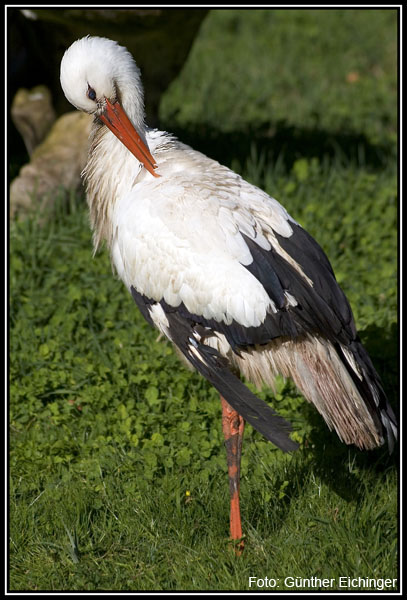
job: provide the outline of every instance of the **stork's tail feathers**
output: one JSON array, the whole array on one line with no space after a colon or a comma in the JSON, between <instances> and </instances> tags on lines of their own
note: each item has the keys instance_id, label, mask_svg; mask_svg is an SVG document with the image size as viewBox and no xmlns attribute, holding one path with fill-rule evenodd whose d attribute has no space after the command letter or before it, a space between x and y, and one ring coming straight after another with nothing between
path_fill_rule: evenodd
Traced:
<instances>
[{"instance_id":1,"label":"stork's tail feathers","mask_svg":"<svg viewBox=\"0 0 407 600\"><path fill-rule=\"evenodd\" d=\"M341 347L337 348L338 354L357 387L360 394L365 401L371 413L378 421L378 427L387 441L390 453L392 453L397 437L397 420L384 392L380 379L372 363L368 354L358 338L349 344L348 348Z\"/></svg>"},{"instance_id":2,"label":"stork's tail feathers","mask_svg":"<svg viewBox=\"0 0 407 600\"><path fill-rule=\"evenodd\" d=\"M291 377L306 399L314 404L325 420L330 429L335 429L341 440L348 444L353 444L362 449L372 449L383 444L386 438L391 453L397 436L396 419L384 393L378 376L367 353L359 341L355 341L347 346L332 343L318 336L305 336L299 339L273 342L262 348L258 347L253 351L249 350L242 352L242 358L237 357L238 366L246 377L258 385L264 381L272 386L275 374L279 373L286 377Z\"/></svg>"}]
</instances>

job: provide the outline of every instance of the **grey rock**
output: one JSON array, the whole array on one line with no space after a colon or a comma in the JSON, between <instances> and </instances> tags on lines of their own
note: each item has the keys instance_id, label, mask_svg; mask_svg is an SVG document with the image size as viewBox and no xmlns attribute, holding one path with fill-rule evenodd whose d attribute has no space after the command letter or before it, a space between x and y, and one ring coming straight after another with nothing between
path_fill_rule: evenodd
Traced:
<instances>
[{"instance_id":1,"label":"grey rock","mask_svg":"<svg viewBox=\"0 0 407 600\"><path fill-rule=\"evenodd\" d=\"M88 141L92 120L91 116L77 111L73 111L62 116L56 121L47 137L33 152L30 163L22 167L18 176L10 185L10 218L23 215L33 207L40 211L51 206L58 200L72 190L78 189L81 185L81 173L86 163L88 148Z\"/></svg>"}]
</instances>

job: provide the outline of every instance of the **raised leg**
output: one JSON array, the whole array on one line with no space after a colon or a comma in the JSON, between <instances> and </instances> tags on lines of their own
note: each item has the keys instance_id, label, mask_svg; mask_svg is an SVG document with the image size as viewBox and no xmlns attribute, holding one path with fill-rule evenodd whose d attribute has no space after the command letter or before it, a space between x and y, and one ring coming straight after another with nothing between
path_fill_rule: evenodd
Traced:
<instances>
[{"instance_id":1,"label":"raised leg","mask_svg":"<svg viewBox=\"0 0 407 600\"><path fill-rule=\"evenodd\" d=\"M220 396L222 405L222 426L225 439L227 457L230 491L231 502L230 515L230 532L232 540L240 540L235 547L235 551L238 556L242 553L244 545L242 538L242 533L240 509L239 499L240 481L240 471L241 455L243 436L245 421L228 403L222 396Z\"/></svg>"}]
</instances>

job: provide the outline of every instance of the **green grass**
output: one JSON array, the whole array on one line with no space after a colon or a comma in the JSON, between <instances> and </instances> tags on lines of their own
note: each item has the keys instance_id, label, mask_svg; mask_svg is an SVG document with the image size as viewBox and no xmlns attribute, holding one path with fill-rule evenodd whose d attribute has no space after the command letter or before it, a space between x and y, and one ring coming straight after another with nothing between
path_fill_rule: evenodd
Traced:
<instances>
[{"instance_id":1,"label":"green grass","mask_svg":"<svg viewBox=\"0 0 407 600\"><path fill-rule=\"evenodd\" d=\"M91 239L84 200L71 194L68 204L59 197L54 211L10 224L10 590L45 590L249 590L249 577L278 579L279 589L290 589L285 577L333 578L337 589L340 577L397 578L397 480L395 456L389 457L385 448L365 454L342 444L289 382L278 381L276 396L266 389L260 395L291 421L302 447L292 456L283 455L247 425L242 462L241 503L246 545L242 558L235 557L228 547L228 486L217 393L205 380L183 368L171 349L143 320L121 282L113 277L106 250L91 258ZM384 382L391 403L397 407L397 195L394 51L395 11L250 11L213 11L204 24L184 71L163 99L161 117L166 127L178 129L180 137L222 160L277 198L323 246L353 307L359 332ZM343 75L356 70L360 78L351 85ZM238 92L230 93L230 79L241 81ZM304 52L312 40L313 53Z\"/></svg>"}]
</instances>

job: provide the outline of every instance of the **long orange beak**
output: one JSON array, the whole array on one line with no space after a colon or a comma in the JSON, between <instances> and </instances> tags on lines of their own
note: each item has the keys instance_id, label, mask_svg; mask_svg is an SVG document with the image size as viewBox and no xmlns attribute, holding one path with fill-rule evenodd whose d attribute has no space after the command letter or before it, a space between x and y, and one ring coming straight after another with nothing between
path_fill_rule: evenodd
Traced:
<instances>
[{"instance_id":1,"label":"long orange beak","mask_svg":"<svg viewBox=\"0 0 407 600\"><path fill-rule=\"evenodd\" d=\"M102 121L113 133L128 149L144 166L155 178L161 176L154 171L157 165L147 146L142 140L140 136L127 116L121 105L117 101L113 104L106 98L106 107L104 111L99 117Z\"/></svg>"}]
</instances>

